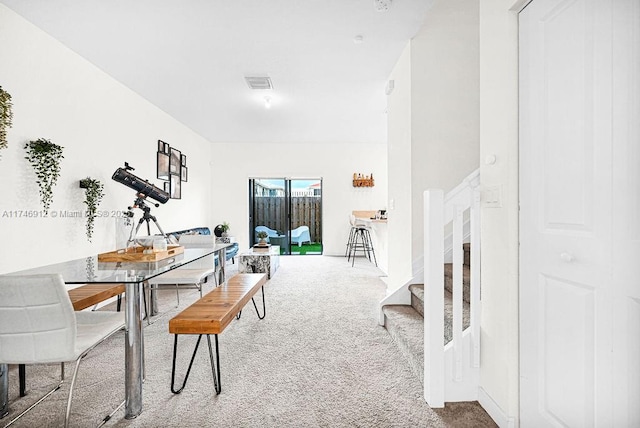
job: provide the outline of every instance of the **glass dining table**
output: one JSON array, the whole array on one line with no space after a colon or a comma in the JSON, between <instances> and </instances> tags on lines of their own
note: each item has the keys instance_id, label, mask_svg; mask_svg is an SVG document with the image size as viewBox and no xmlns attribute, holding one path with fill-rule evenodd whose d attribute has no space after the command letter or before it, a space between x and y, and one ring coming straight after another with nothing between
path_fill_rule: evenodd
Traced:
<instances>
[{"instance_id":1,"label":"glass dining table","mask_svg":"<svg viewBox=\"0 0 640 428\"><path fill-rule=\"evenodd\" d=\"M11 273L6 275L26 275L59 273L67 284L116 283L125 283L125 419L133 419L142 413L142 394L144 355L141 302L142 288L153 278L171 270L175 269L212 254L217 254L219 262L219 285L225 281L225 270L226 248L233 244L217 244L206 248L186 248L183 253L163 260L151 262L98 262L98 255ZM8 366L0 363L0 418L8 412ZM155 299L151 288L151 301Z\"/></svg>"}]
</instances>

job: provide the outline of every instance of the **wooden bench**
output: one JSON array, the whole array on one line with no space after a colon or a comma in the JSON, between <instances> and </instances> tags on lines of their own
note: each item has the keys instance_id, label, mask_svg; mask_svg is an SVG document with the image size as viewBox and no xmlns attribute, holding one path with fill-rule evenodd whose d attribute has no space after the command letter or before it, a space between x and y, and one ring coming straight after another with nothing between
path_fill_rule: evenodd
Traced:
<instances>
[{"instance_id":1,"label":"wooden bench","mask_svg":"<svg viewBox=\"0 0 640 428\"><path fill-rule=\"evenodd\" d=\"M206 335L208 344L214 382L216 393L220 394L221 389L218 335L222 333L234 318L239 319L243 308L251 299L259 319L263 319L266 314L265 310L264 287L268 276L263 273L236 274L225 283L209 292L184 310L169 321L169 332L174 335L174 346L171 385L171 390L174 394L178 394L185 388L202 335ZM199 334L181 389L175 390L175 372L178 338L179 334ZM262 290L263 312L260 316L254 297L258 290ZM216 358L214 363L210 335L215 335Z\"/></svg>"},{"instance_id":2,"label":"wooden bench","mask_svg":"<svg viewBox=\"0 0 640 428\"><path fill-rule=\"evenodd\" d=\"M99 283L101 284L86 284L68 291L69 296L75 311L79 311L91 307L112 297L118 296L118 301L117 310L120 311L120 295L125 293L125 285L121 283L119 284Z\"/></svg>"}]
</instances>

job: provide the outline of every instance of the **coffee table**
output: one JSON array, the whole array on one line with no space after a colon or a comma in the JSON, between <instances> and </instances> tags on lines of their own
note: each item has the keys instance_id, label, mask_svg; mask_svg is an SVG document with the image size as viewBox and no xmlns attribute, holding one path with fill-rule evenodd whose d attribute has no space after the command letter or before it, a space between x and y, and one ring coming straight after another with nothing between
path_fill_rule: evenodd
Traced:
<instances>
[{"instance_id":1,"label":"coffee table","mask_svg":"<svg viewBox=\"0 0 640 428\"><path fill-rule=\"evenodd\" d=\"M266 273L269 279L272 277L279 266L280 248L278 245L271 245L270 247L263 249L258 249L252 248L237 255L238 259L238 273Z\"/></svg>"}]
</instances>

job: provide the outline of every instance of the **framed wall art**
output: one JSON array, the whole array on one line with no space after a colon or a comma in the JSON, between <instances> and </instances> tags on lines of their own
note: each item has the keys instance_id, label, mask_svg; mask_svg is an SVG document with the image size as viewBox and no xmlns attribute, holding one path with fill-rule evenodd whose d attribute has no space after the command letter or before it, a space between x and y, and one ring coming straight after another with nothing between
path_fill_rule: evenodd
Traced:
<instances>
[{"instance_id":1,"label":"framed wall art","mask_svg":"<svg viewBox=\"0 0 640 428\"><path fill-rule=\"evenodd\" d=\"M158 152L160 153L164 153L169 154L169 144L161 140L158 140Z\"/></svg>"},{"instance_id":2,"label":"framed wall art","mask_svg":"<svg viewBox=\"0 0 640 428\"><path fill-rule=\"evenodd\" d=\"M157 178L163 180L169 180L169 170L170 156L163 152L157 152Z\"/></svg>"},{"instance_id":3,"label":"framed wall art","mask_svg":"<svg viewBox=\"0 0 640 428\"><path fill-rule=\"evenodd\" d=\"M157 155L157 178L165 181L163 185L164 191L166 191L172 199L181 199L182 187L182 182L188 182L188 169L186 164L187 158L181 151L171 146L162 140L158 140Z\"/></svg>"},{"instance_id":4,"label":"framed wall art","mask_svg":"<svg viewBox=\"0 0 640 428\"><path fill-rule=\"evenodd\" d=\"M181 172L180 167L181 169L181 152L171 146L170 151L170 160L169 171L171 175L176 175L180 176Z\"/></svg>"},{"instance_id":5,"label":"framed wall art","mask_svg":"<svg viewBox=\"0 0 640 428\"><path fill-rule=\"evenodd\" d=\"M179 175L171 175L170 182L170 197L173 199L181 199L181 180Z\"/></svg>"}]
</instances>

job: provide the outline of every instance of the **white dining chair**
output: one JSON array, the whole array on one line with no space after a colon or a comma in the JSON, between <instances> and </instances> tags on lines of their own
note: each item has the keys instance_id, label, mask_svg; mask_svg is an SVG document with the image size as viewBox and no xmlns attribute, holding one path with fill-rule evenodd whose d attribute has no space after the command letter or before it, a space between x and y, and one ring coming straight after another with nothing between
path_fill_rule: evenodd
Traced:
<instances>
[{"instance_id":1,"label":"white dining chair","mask_svg":"<svg viewBox=\"0 0 640 428\"><path fill-rule=\"evenodd\" d=\"M0 364L42 364L61 363L61 381L50 391L33 404L10 421L6 428L24 415L61 387L64 381L64 362L75 361L75 368L69 390L64 426L68 428L73 392L81 360L95 347L124 327L124 312L96 311L75 312L71 302L62 276L58 274L45 274L41 275L0 275Z\"/></svg>"},{"instance_id":2,"label":"white dining chair","mask_svg":"<svg viewBox=\"0 0 640 428\"><path fill-rule=\"evenodd\" d=\"M177 299L176 308L180 303L180 296L179 292L180 288L194 288L199 290L201 298L203 294L202 286L207 282L209 277L213 276L214 280L214 285L217 285L216 266L217 254L213 254L194 261L183 267L171 270L164 273L149 280L150 287L157 289L169 287L175 288ZM182 235L178 242L186 248L212 248L215 244L214 237L210 235Z\"/></svg>"}]
</instances>

